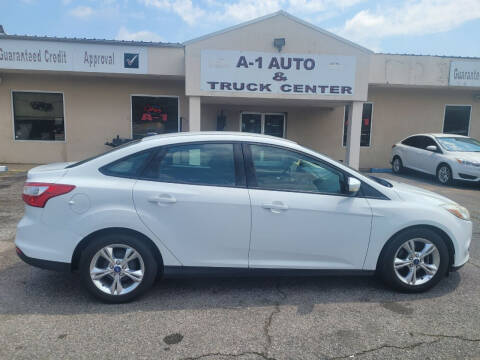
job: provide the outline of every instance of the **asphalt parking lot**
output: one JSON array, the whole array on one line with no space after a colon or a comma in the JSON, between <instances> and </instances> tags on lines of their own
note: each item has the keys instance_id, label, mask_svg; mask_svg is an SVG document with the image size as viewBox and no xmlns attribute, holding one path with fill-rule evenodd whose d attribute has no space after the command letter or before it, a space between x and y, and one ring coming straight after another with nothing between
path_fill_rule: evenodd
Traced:
<instances>
[{"instance_id":1,"label":"asphalt parking lot","mask_svg":"<svg viewBox=\"0 0 480 360\"><path fill-rule=\"evenodd\" d=\"M382 173L382 177L399 179L446 195L468 208L475 224L470 262L458 272L452 274L431 291L416 295L395 293L370 277L218 279L172 280L158 282L146 296L131 304L107 305L94 300L81 288L78 275L57 273L30 267L17 258L13 243L16 224L23 214L23 203L20 196L24 178L22 172L12 176L0 174L0 359L41 359L52 358L125 359L129 358L182 359L393 359L417 358L428 359L480 359L480 186L441 187L427 177L411 174L399 177Z\"/></svg>"}]
</instances>

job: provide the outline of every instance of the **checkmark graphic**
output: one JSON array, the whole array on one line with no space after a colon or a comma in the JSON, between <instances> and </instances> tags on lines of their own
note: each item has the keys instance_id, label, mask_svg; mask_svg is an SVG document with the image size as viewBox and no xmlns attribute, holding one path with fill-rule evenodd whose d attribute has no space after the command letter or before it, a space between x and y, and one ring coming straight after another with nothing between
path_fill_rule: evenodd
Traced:
<instances>
[{"instance_id":1,"label":"checkmark graphic","mask_svg":"<svg viewBox=\"0 0 480 360\"><path fill-rule=\"evenodd\" d=\"M133 58L129 59L127 59L127 62L129 66L131 66L138 56L139 55L135 55Z\"/></svg>"},{"instance_id":2,"label":"checkmark graphic","mask_svg":"<svg viewBox=\"0 0 480 360\"><path fill-rule=\"evenodd\" d=\"M140 55L137 53L124 53L124 68L133 69L138 69L139 67L139 61Z\"/></svg>"}]
</instances>

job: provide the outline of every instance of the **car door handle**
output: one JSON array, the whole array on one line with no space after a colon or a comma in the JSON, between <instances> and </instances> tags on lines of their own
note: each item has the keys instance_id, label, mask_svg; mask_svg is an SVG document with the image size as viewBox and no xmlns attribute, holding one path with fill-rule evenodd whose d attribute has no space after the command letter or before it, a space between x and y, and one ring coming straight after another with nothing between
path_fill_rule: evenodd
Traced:
<instances>
[{"instance_id":1,"label":"car door handle","mask_svg":"<svg viewBox=\"0 0 480 360\"><path fill-rule=\"evenodd\" d=\"M172 195L166 194L160 194L162 195L155 196L148 199L148 201L152 203L163 204L171 204L176 203L176 199Z\"/></svg>"},{"instance_id":2,"label":"car door handle","mask_svg":"<svg viewBox=\"0 0 480 360\"><path fill-rule=\"evenodd\" d=\"M282 202L278 201L275 201L271 203L266 203L262 205L263 208L271 211L272 212L279 213L279 212L288 210L288 206Z\"/></svg>"}]
</instances>

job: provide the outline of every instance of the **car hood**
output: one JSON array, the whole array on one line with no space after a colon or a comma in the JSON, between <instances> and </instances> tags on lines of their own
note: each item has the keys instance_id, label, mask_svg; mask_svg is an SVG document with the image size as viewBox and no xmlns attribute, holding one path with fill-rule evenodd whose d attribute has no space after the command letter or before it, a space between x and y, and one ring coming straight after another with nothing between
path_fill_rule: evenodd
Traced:
<instances>
[{"instance_id":1,"label":"car hood","mask_svg":"<svg viewBox=\"0 0 480 360\"><path fill-rule=\"evenodd\" d=\"M448 203L456 204L454 201L448 198L437 193L404 183L390 180L387 180L393 185L393 189L398 195L402 199L406 201L427 202L433 205L438 205Z\"/></svg>"}]
</instances>

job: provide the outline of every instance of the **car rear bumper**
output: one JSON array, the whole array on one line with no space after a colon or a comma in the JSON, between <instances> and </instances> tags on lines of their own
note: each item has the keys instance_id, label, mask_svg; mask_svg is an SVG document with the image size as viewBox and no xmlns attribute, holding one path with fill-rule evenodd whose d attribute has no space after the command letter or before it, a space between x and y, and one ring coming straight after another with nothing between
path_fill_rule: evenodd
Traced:
<instances>
[{"instance_id":1,"label":"car rear bumper","mask_svg":"<svg viewBox=\"0 0 480 360\"><path fill-rule=\"evenodd\" d=\"M18 256L26 263L33 266L44 269L63 272L69 272L71 269L71 264L62 262L52 261L40 259L29 257L22 252L20 248L16 247L16 251Z\"/></svg>"}]
</instances>

